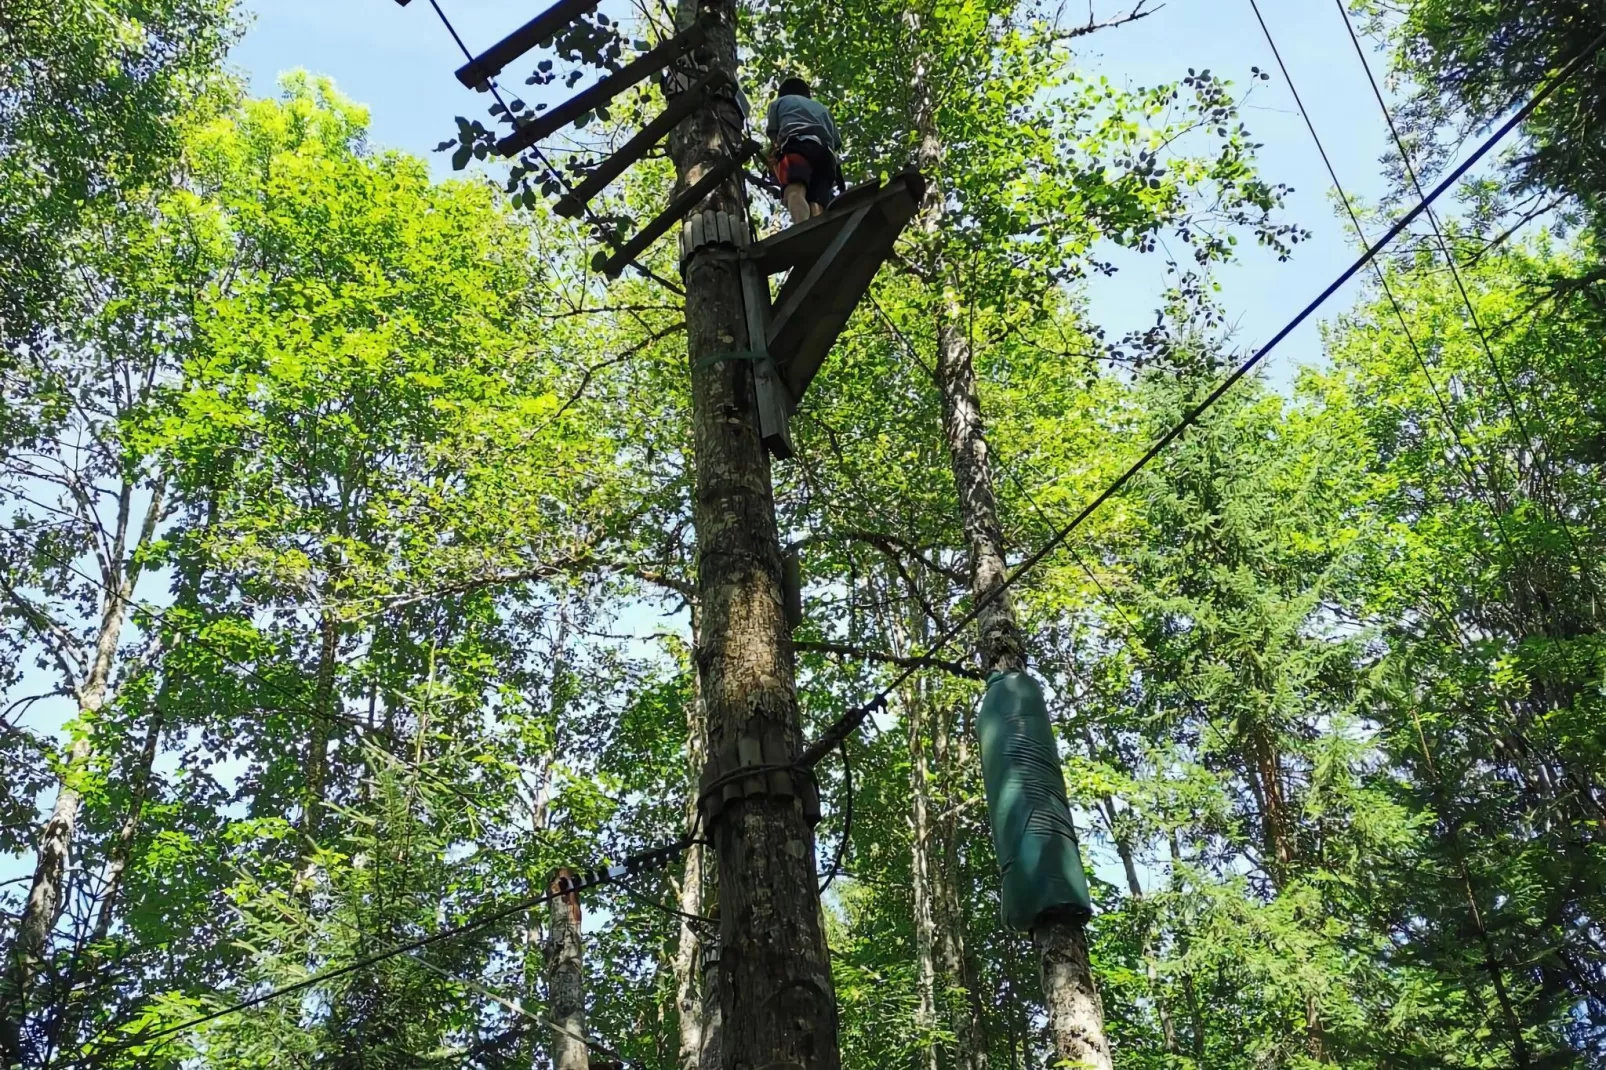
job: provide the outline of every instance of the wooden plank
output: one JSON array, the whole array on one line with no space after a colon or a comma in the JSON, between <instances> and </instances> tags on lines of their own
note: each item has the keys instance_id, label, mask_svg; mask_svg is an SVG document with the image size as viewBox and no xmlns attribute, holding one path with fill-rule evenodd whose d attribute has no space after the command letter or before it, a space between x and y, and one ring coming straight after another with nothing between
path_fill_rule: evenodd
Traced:
<instances>
[{"instance_id":1,"label":"wooden plank","mask_svg":"<svg viewBox=\"0 0 1606 1070\"><path fill-rule=\"evenodd\" d=\"M790 278L779 295L767 340L769 350L789 387L794 379L789 365L797 342L801 341L801 322L818 314L820 301L824 290L834 287L835 281L848 266L853 254L854 239L861 233L861 228L870 216L872 205L865 205L849 215L835 231L830 243L805 271ZM801 398L801 392L793 390L792 397Z\"/></svg>"},{"instance_id":2,"label":"wooden plank","mask_svg":"<svg viewBox=\"0 0 1606 1070\"><path fill-rule=\"evenodd\" d=\"M778 459L791 459L795 453L789 432L789 421L794 408L772 360L766 353L754 363L754 379L761 438L770 453ZM765 347L769 331L770 303L767 280L751 261L742 261L740 268L746 324L750 347L758 351Z\"/></svg>"},{"instance_id":3,"label":"wooden plank","mask_svg":"<svg viewBox=\"0 0 1606 1070\"><path fill-rule=\"evenodd\" d=\"M764 274L776 274L816 259L829 245L837 227L850 217L854 209L868 202L881 204L907 194L916 205L924 194L924 181L917 171L899 172L884 188L872 181L854 187L835 200L826 214L782 231L752 245L746 254L756 260Z\"/></svg>"},{"instance_id":4,"label":"wooden plank","mask_svg":"<svg viewBox=\"0 0 1606 1070\"><path fill-rule=\"evenodd\" d=\"M699 21L686 30L642 54L627 66L517 129L497 143L496 152L505 157L511 157L568 125L588 112L607 104L625 91L650 77L702 44L706 36L708 23Z\"/></svg>"},{"instance_id":5,"label":"wooden plank","mask_svg":"<svg viewBox=\"0 0 1606 1070\"><path fill-rule=\"evenodd\" d=\"M717 68L712 68L701 76L685 92L672 99L664 111L626 143L600 163L581 183L557 202L554 209L557 214L571 218L580 216L586 204L646 154L697 108L701 106L709 89L728 80L728 74Z\"/></svg>"},{"instance_id":6,"label":"wooden plank","mask_svg":"<svg viewBox=\"0 0 1606 1070\"><path fill-rule=\"evenodd\" d=\"M716 240L723 244L734 245L734 241L732 237L729 217L724 211L715 212Z\"/></svg>"},{"instance_id":7,"label":"wooden plank","mask_svg":"<svg viewBox=\"0 0 1606 1070\"><path fill-rule=\"evenodd\" d=\"M856 243L813 309L814 314L801 320L798 325L799 337L787 346L787 359L781 370L783 381L792 397L801 398L824 363L842 330L872 284L880 267L891 254L898 237L917 207L911 199L902 198L904 210L888 220L882 212L876 212L876 225L865 228L864 241Z\"/></svg>"},{"instance_id":8,"label":"wooden plank","mask_svg":"<svg viewBox=\"0 0 1606 1070\"><path fill-rule=\"evenodd\" d=\"M890 256L899 235L918 209L917 191L923 193L923 181L889 185L885 194L856 210L828 252L801 274L795 272L778 297L775 318L768 337L769 350L790 398L800 400L825 361L835 341L874 280L881 265Z\"/></svg>"},{"instance_id":9,"label":"wooden plank","mask_svg":"<svg viewBox=\"0 0 1606 1070\"><path fill-rule=\"evenodd\" d=\"M736 155L723 157L692 186L676 196L667 209L630 238L614 255L603 263L600 269L610 277L617 277L627 265L701 203L712 191L738 171L742 164L762 147L750 139Z\"/></svg>"},{"instance_id":10,"label":"wooden plank","mask_svg":"<svg viewBox=\"0 0 1606 1070\"><path fill-rule=\"evenodd\" d=\"M490 78L500 73L508 63L552 38L562 29L599 5L599 0L560 0L457 70L456 77L466 87L486 90Z\"/></svg>"},{"instance_id":11,"label":"wooden plank","mask_svg":"<svg viewBox=\"0 0 1606 1070\"><path fill-rule=\"evenodd\" d=\"M757 263L762 274L773 275L815 258L828 246L838 227L847 219L846 215L828 214L788 228L752 245L747 254Z\"/></svg>"},{"instance_id":12,"label":"wooden plank","mask_svg":"<svg viewBox=\"0 0 1606 1070\"><path fill-rule=\"evenodd\" d=\"M834 285L823 295L815 316L801 320L801 334L781 368L782 379L793 397L801 399L828 356L830 351L875 279L875 275L891 254L900 234L920 207L912 186L905 185L896 196L878 202L875 227L866 228L866 237L835 276Z\"/></svg>"},{"instance_id":13,"label":"wooden plank","mask_svg":"<svg viewBox=\"0 0 1606 1070\"><path fill-rule=\"evenodd\" d=\"M874 178L848 188L831 202L828 209L832 212L848 211L874 196L881 189L880 178Z\"/></svg>"}]
</instances>

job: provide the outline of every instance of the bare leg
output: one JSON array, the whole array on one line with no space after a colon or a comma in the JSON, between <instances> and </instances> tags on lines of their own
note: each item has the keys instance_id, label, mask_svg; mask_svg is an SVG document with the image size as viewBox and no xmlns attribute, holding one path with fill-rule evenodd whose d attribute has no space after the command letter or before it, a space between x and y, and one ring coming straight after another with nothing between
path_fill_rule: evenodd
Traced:
<instances>
[{"instance_id":1,"label":"bare leg","mask_svg":"<svg viewBox=\"0 0 1606 1070\"><path fill-rule=\"evenodd\" d=\"M823 215L825 210L823 206L811 202L810 204L811 216L816 217Z\"/></svg>"},{"instance_id":2,"label":"bare leg","mask_svg":"<svg viewBox=\"0 0 1606 1070\"><path fill-rule=\"evenodd\" d=\"M810 206L807 200L806 187L801 184L792 184L785 187L783 195L783 201L790 214L793 225L805 222L810 218Z\"/></svg>"}]
</instances>

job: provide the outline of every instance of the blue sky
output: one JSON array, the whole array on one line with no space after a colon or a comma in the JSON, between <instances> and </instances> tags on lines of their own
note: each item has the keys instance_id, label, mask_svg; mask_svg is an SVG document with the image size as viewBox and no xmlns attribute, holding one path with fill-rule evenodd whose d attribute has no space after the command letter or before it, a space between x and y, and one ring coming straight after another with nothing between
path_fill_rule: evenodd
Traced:
<instances>
[{"instance_id":1,"label":"blue sky","mask_svg":"<svg viewBox=\"0 0 1606 1070\"><path fill-rule=\"evenodd\" d=\"M273 94L279 73L299 67L333 76L344 92L371 107L374 139L381 144L425 155L452 130L454 115L482 116L485 98L462 88L452 76L462 57L425 0L403 7L389 0L260 0L251 4L255 21L233 58L256 94ZM1265 143L1259 158L1266 178L1293 186L1286 212L1315 235L1286 265L1255 247L1245 251L1243 261L1222 271L1223 301L1239 327L1237 341L1246 345L1264 340L1351 261L1356 254L1334 214L1329 181L1283 81L1258 82L1244 115L1256 139ZM1385 192L1380 163L1388 134L1332 0L1270 0L1262 9L1350 195L1373 202ZM1083 69L1134 87L1175 80L1193 66L1248 87L1253 66L1276 70L1248 0L1167 0L1149 18L1081 39L1076 55ZM1122 272L1092 288L1093 315L1114 336L1149 323L1165 278L1162 257L1121 257ZM530 17L546 0L439 0L471 49L482 49ZM1320 360L1320 339L1314 320L1285 342L1271 368L1274 381L1285 381L1295 365ZM1335 298L1327 312L1343 309L1355 294L1354 287ZM1094 0L1101 19L1122 9Z\"/></svg>"}]
</instances>

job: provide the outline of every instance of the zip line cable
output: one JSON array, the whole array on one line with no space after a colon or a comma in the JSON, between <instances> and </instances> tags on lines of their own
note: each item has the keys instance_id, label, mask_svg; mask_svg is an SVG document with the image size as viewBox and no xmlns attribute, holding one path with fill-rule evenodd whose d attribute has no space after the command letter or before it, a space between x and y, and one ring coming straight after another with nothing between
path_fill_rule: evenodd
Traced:
<instances>
[{"instance_id":1,"label":"zip line cable","mask_svg":"<svg viewBox=\"0 0 1606 1070\"><path fill-rule=\"evenodd\" d=\"M1504 522L1504 513L1510 510L1508 504L1503 510L1498 503L1501 497L1498 484L1492 477L1486 489L1479 480L1475 456L1429 366L1383 269L1374 261L1370 266L1399 324L1416 363L1424 375L1454 444L1460 449L1449 451L1473 495L1489 508L1501 543L1514 561L1519 557ZM1258 4L1258 0L1249 0L1252 10L1336 191L1361 243L1365 245L1365 230L1351 199L1346 192ZM1486 493L1494 495L1495 502L1484 497Z\"/></svg>"},{"instance_id":2,"label":"zip line cable","mask_svg":"<svg viewBox=\"0 0 1606 1070\"><path fill-rule=\"evenodd\" d=\"M1524 444L1537 467L1541 485L1549 484L1549 466L1535 448L1529 429L1501 366L1495 355L1436 214L1429 208L1427 217L1466 310L1473 329ZM1385 119L1407 175L1420 198L1422 187L1411 157L1374 74L1369 60L1341 0L1335 0L1352 44L1365 72L1372 91ZM1581 577L1589 591L1592 603L1597 596L1594 575L1557 503L1552 501L1550 505L1556 522L1578 565ZM1552 496L1556 493L1553 485L1546 488Z\"/></svg>"},{"instance_id":3,"label":"zip line cable","mask_svg":"<svg viewBox=\"0 0 1606 1070\"><path fill-rule=\"evenodd\" d=\"M1254 354L1226 377L1214 390L1188 412L1052 538L1033 553L938 637L931 649L939 651L959 635L988 606L1006 594L1027 572L1035 568L1106 502L1120 492L1143 468L1179 437L1333 295L1373 260L1377 255L1497 145L1512 130L1523 122L1606 43L1606 33L1601 33L1494 132L1480 146L1310 302ZM875 712L886 707L888 696L918 670L912 667L905 669L869 701L844 715L805 750L799 762L804 765L815 765Z\"/></svg>"},{"instance_id":4,"label":"zip line cable","mask_svg":"<svg viewBox=\"0 0 1606 1070\"><path fill-rule=\"evenodd\" d=\"M466 59L472 64L475 58L447 16L437 0L429 0L431 6ZM565 175L555 166L538 145L532 145L530 150L565 191L571 195L575 189ZM643 265L637 260L631 260L630 265L643 275L679 296L684 297L684 290ZM520 120L508 106L495 79L490 77L486 82L494 98L516 128ZM583 209L589 221L597 228L606 231L606 223L585 203Z\"/></svg>"},{"instance_id":5,"label":"zip line cable","mask_svg":"<svg viewBox=\"0 0 1606 1070\"><path fill-rule=\"evenodd\" d=\"M392 958L407 955L454 938L472 933L564 896L607 885L669 863L696 842L692 833L669 844L637 853L610 867L585 873L576 879L564 882L558 890L525 898L455 926L387 948L338 967L334 967L245 999L220 1009L201 1014L142 1036L135 1036L106 1049L106 1055L150 1044L231 1015L372 967ZM92 1064L88 1055L60 1064L63 1069Z\"/></svg>"},{"instance_id":6,"label":"zip line cable","mask_svg":"<svg viewBox=\"0 0 1606 1070\"><path fill-rule=\"evenodd\" d=\"M1364 238L1359 221L1339 181L1334 168L1317 133L1271 33L1260 12L1257 0L1250 0L1251 6L1254 10L1268 43L1299 108L1300 113L1327 167L1328 172L1359 234ZM1448 407L1438 389L1416 343L1401 309L1386 281L1386 277L1379 271L1378 276L1399 320L1402 330L1410 341L1413 352L1429 383L1434 389L1434 393L1446 422L1459 441L1463 432L1456 423ZM1504 548L1514 562L1520 558L1503 521L1502 511L1493 503L1479 497L1487 507L1495 523L1499 539ZM1471 449L1462 441L1462 448L1468 455L1467 466L1463 473L1472 481L1471 486L1475 489L1477 485L1475 478L1476 466L1470 465ZM1556 635L1541 631L1541 637L1548 641L1553 652L1560 653L1559 642ZM1553 622L1558 630L1562 627L1559 611L1552 607L1550 611ZM1571 781L1573 775L1567 763L1559 761L1554 755L1547 755L1557 761ZM1346 25L1349 29L1352 42L1360 49L1360 43L1346 17ZM1396 146L1404 155L1404 145L1396 138ZM1362 62L1366 65L1364 51L1360 51ZM1372 81L1374 93L1378 92L1377 83ZM1385 118L1389 118L1386 106L1384 106ZM1499 497L1498 487L1493 487L1497 497ZM1503 237L1509 237L1512 232L1508 231ZM1384 103L1378 93L1379 104ZM1370 68L1367 64L1367 71L1370 79ZM1593 798L1590 793L1584 792L1588 797ZM1472 312L1470 304L1467 309ZM1342 4L1340 0L1340 7L1342 12ZM1391 129L1393 124L1390 118Z\"/></svg>"}]
</instances>

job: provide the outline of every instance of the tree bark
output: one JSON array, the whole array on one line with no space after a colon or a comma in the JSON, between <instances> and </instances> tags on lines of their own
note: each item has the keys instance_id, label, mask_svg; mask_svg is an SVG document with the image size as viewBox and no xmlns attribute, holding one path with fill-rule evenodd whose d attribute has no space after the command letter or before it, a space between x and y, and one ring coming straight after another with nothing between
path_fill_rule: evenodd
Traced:
<instances>
[{"instance_id":1,"label":"tree bark","mask_svg":"<svg viewBox=\"0 0 1606 1070\"><path fill-rule=\"evenodd\" d=\"M41 833L33 878L13 942L4 980L0 984L0 1055L7 1066L24 1061L23 1029L27 1013L27 1000L48 953L49 938L63 911L72 849L84 798L76 782L93 755L93 723L107 701L121 634L139 575L138 554L152 539L163 508L165 484L158 480L152 491L130 560L125 564L126 543L124 539L132 494L132 485L124 483L119 500L119 537L103 569L105 585L95 643L81 679L71 682L83 725L68 749L64 772L51 813Z\"/></svg>"},{"instance_id":2,"label":"tree bark","mask_svg":"<svg viewBox=\"0 0 1606 1070\"><path fill-rule=\"evenodd\" d=\"M309 728L309 735L305 764L306 774L301 830L309 858L316 845L327 788L327 769L339 633L338 622L333 614L326 611L320 617L319 631L320 643L315 678L314 708L317 712Z\"/></svg>"},{"instance_id":3,"label":"tree bark","mask_svg":"<svg viewBox=\"0 0 1606 1070\"><path fill-rule=\"evenodd\" d=\"M961 1070L988 1070L989 1060L980 982L974 959L966 953L965 930L968 916L962 906L958 814L963 795L962 784L975 781L963 724L959 724L959 743L954 747L947 715L933 718L933 756L942 788L939 794L943 813L936 823L939 862L934 871L934 895L937 909L939 962L953 993L951 1017L955 1040L955 1066ZM960 714L954 710L956 723Z\"/></svg>"},{"instance_id":4,"label":"tree bark","mask_svg":"<svg viewBox=\"0 0 1606 1070\"><path fill-rule=\"evenodd\" d=\"M930 778L924 739L924 690L917 679L905 687L905 714L910 762L911 816L912 831L911 870L916 959L917 1001L915 1012L916 1031L921 1040L924 1070L938 1070L937 1009L937 980L935 956L936 932L933 903L932 824L930 817Z\"/></svg>"},{"instance_id":5,"label":"tree bark","mask_svg":"<svg viewBox=\"0 0 1606 1070\"><path fill-rule=\"evenodd\" d=\"M693 515L698 545L698 601L703 615L698 664L708 716L710 750L718 756L734 750L737 739L764 739L793 761L801 751L801 737L769 463L759 432L751 362L728 358L749 348L738 265L731 251L709 246L694 253L685 266L685 302L694 428L695 476ZM839 1070L835 999L821 917L814 834L796 797L765 794L732 801L709 831L717 851L721 930L722 1058L728 1070L794 1065L805 1070ZM668 145L682 190L737 147L744 120L733 100L712 97L675 130ZM701 16L713 20L707 47L711 63L736 78L735 0L681 0L678 17L682 26ZM713 192L703 206L748 219L739 178Z\"/></svg>"},{"instance_id":6,"label":"tree bark","mask_svg":"<svg viewBox=\"0 0 1606 1070\"><path fill-rule=\"evenodd\" d=\"M674 962L678 1016L678 1070L701 1070L707 1032L704 1013L705 997L703 979L703 934L691 919L682 916ZM687 736L687 761L693 786L687 809L688 827L694 827L696 820L697 779L707 758L706 716L699 681L693 673L693 700L688 711ZM695 844L685 853L678 907L683 915L702 916L705 909L705 850L701 844ZM692 607L692 648L695 661L701 621L697 609Z\"/></svg>"},{"instance_id":7,"label":"tree bark","mask_svg":"<svg viewBox=\"0 0 1606 1070\"><path fill-rule=\"evenodd\" d=\"M977 617L978 649L985 670L1003 672L1024 670L1026 642L1008 594L995 597L1008 575L991 466L958 283L943 252L946 198L942 176L944 148L930 82L934 59L922 49L917 56L911 92L918 143L917 158L928 184L920 218L927 259L926 277L937 289L937 386L941 399L944 436L948 447L968 550L971 594L978 604L991 597ZM1111 1059L1098 995L1089 965L1085 925L1074 918L1043 918L1034 936L1039 949L1045 1000L1059 1058L1095 1070L1111 1070ZM912 39L920 40L923 14L911 7L903 17Z\"/></svg>"},{"instance_id":8,"label":"tree bark","mask_svg":"<svg viewBox=\"0 0 1606 1070\"><path fill-rule=\"evenodd\" d=\"M724 1070L722 1039L722 998L718 951L717 947L704 949L702 1034L700 1059L696 1070Z\"/></svg>"},{"instance_id":9,"label":"tree bark","mask_svg":"<svg viewBox=\"0 0 1606 1070\"><path fill-rule=\"evenodd\" d=\"M581 908L577 892L551 899L547 953L548 1014L552 1032L552 1061L554 1070L588 1070L589 1050L585 1041L586 1031L584 992L583 944L581 932ZM559 870L550 890L553 894L562 891L566 882L576 879L574 872L566 868Z\"/></svg>"},{"instance_id":10,"label":"tree bark","mask_svg":"<svg viewBox=\"0 0 1606 1070\"><path fill-rule=\"evenodd\" d=\"M1202 1062L1205 1056L1206 1038L1205 1023L1202 1009L1191 973L1185 970L1181 975L1180 982L1188 1008L1191 1026L1191 1051L1195 1062ZM1180 865L1182 858L1179 839L1174 828L1167 832L1167 839L1171 864L1170 883L1172 893L1180 892L1182 888ZM1186 932L1178 935L1178 951L1184 958L1188 954L1189 942Z\"/></svg>"}]
</instances>

